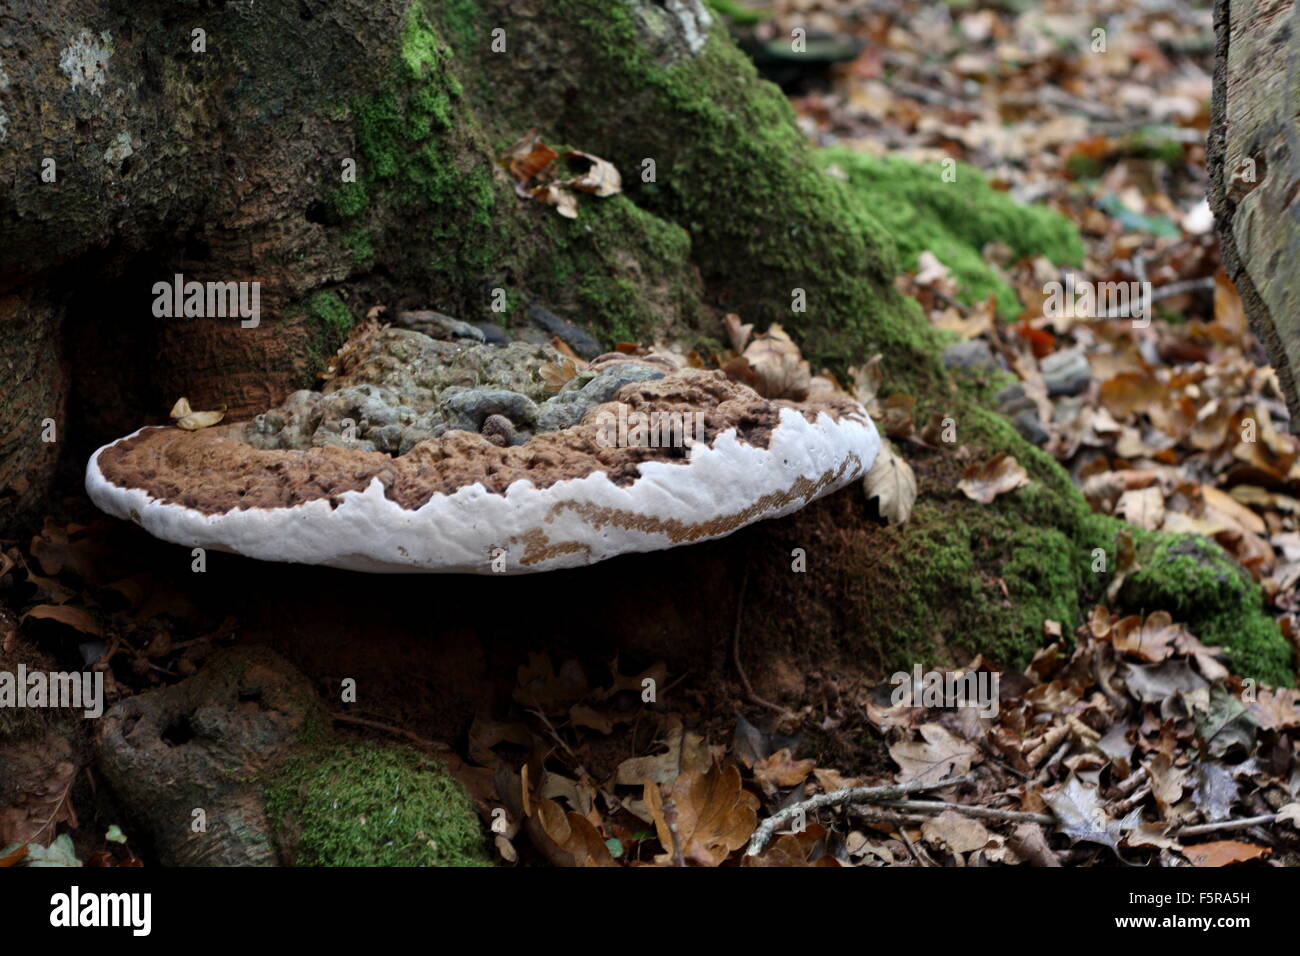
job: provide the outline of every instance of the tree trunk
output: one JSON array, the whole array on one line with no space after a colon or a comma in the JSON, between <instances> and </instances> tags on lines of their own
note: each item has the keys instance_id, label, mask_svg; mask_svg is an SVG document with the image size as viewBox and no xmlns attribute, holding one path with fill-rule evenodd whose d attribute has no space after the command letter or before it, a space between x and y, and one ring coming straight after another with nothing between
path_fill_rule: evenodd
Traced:
<instances>
[{"instance_id":1,"label":"tree trunk","mask_svg":"<svg viewBox=\"0 0 1300 956\"><path fill-rule=\"evenodd\" d=\"M922 496L907 526L881 528L856 487L787 518L690 551L621 559L610 567L535 580L422 583L417 606L458 610L431 615L433 636L452 643L455 629L498 607L540 639L574 638L566 603L583 607L578 637L599 630L664 650L687 638L709 666L723 664L740 615L759 693L778 693L781 676L761 664L770 657L877 672L921 660L963 662L979 651L1009 665L1028 661L1049 618L1071 627L1115 570L1117 521L1092 514L1064 471L979 401L980 389L949 380L938 358L940 340L918 308L896 292L897 252L869 207L906 198L861 196L821 169L778 88L762 81L699 0L325 0L207 5L55 0L1 15L0 168L17 170L18 186L0 198L0 367L13 370L0 426L0 536L28 527L50 497L57 456L72 477L95 446L165 417L177 397L246 418L310 382L356 318L376 304L430 309L520 327L535 303L584 328L604 345L671 338L708 354L720 348L726 310L757 324L784 323L815 367L844 368L883 354L884 391L916 398L916 419L952 417L963 450L908 447ZM530 128L558 144L609 158L624 174L623 195L582 199L575 221L519 196L495 157ZM225 562L223 600L243 594L246 631L313 643L321 636L300 609L357 600L344 589L321 589L318 569L275 570ZM155 317L153 285L180 273L188 280L260 282L262 320ZM1012 453L1034 481L986 506L967 500L956 487L966 461ZM1260 617L1257 591L1240 589L1197 613L1215 621ZM1243 666L1285 680L1286 644L1271 623L1264 653ZM37 445L45 417L58 423L58 445ZM268 575L296 585L253 597ZM792 571L793 550L805 550L809 573ZM1161 582L1148 580L1141 601L1159 601ZM384 584L408 600L414 585ZM1146 553L1162 539L1140 535Z\"/></svg>"},{"instance_id":2,"label":"tree trunk","mask_svg":"<svg viewBox=\"0 0 1300 956\"><path fill-rule=\"evenodd\" d=\"M1215 0L1215 25L1217 42L1211 129L1208 155L1211 195L1226 270L1237 286L1253 328L1266 347L1288 401L1292 430L1300 430L1300 398L1297 394L1297 377L1300 373L1300 120L1300 10L1292 0L1258 0L1254 2Z\"/></svg>"}]
</instances>

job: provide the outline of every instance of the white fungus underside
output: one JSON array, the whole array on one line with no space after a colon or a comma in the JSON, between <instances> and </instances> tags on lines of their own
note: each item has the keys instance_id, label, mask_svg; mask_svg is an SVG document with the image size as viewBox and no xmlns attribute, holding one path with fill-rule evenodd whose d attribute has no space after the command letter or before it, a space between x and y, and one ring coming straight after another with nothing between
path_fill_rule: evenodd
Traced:
<instances>
[{"instance_id":1,"label":"white fungus underside","mask_svg":"<svg viewBox=\"0 0 1300 956\"><path fill-rule=\"evenodd\" d=\"M725 516L739 515L767 496L785 497L802 479L815 484L837 473L847 460L851 465L811 496L819 498L862 476L874 460L881 444L874 426L820 414L814 423L795 410L783 408L766 450L738 441L734 429L719 434L712 445L693 445L686 464L655 461L640 464L640 479L622 488L601 472L537 488L524 479L512 483L503 496L477 484L434 496L419 509L407 509L387 498L377 477L364 491L344 491L336 508L323 498L284 508L254 508L210 515L182 505L162 502L141 489L120 487L105 479L97 463L103 447L87 463L86 487L93 502L106 513L136 522L155 537L181 545L236 553L261 560L324 565L367 572L493 573L493 552L506 549L504 573L515 574L582 566L625 553L658 550L675 546L668 532L651 528L624 527L628 515L690 528ZM793 512L808 503L801 493L746 518L737 527ZM524 565L525 542L538 542L544 534L546 558ZM730 529L689 539L698 542L724 536Z\"/></svg>"}]
</instances>

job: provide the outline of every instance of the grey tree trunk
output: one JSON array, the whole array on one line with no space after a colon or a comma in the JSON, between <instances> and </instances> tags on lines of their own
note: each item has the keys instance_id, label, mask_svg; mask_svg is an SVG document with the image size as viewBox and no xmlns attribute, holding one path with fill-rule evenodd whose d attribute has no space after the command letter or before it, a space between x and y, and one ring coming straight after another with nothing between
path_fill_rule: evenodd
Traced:
<instances>
[{"instance_id":1,"label":"grey tree trunk","mask_svg":"<svg viewBox=\"0 0 1300 956\"><path fill-rule=\"evenodd\" d=\"M1212 208L1215 212L1226 270L1236 284L1252 326L1265 345L1288 400L1292 430L1300 430L1300 399L1297 395L1297 377L1300 373L1300 8L1290 0L1217 0L1215 5L1216 59L1209 152Z\"/></svg>"}]
</instances>

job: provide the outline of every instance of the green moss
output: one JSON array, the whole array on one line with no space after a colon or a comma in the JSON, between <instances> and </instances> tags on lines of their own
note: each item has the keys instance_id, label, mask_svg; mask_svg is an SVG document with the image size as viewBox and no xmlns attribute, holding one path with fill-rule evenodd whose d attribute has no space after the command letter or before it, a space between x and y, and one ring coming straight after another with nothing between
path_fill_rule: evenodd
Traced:
<instances>
[{"instance_id":1,"label":"green moss","mask_svg":"<svg viewBox=\"0 0 1300 956\"><path fill-rule=\"evenodd\" d=\"M338 294L332 291L321 291L312 296L307 302L307 313L320 327L324 333L332 339L338 339L340 344L355 323L351 312Z\"/></svg>"},{"instance_id":2,"label":"green moss","mask_svg":"<svg viewBox=\"0 0 1300 956\"><path fill-rule=\"evenodd\" d=\"M494 215L499 197L479 127L463 102L464 92L453 68L450 48L443 44L417 2L410 5L400 53L386 88L354 99L350 107L360 159L358 183L343 186L330 194L335 209L343 220L354 220L377 203L396 213L375 217L386 224L387 231L370 235L370 257L379 257L376 245L402 251L384 257L405 285L427 285L432 276L463 291L472 286L477 293L505 255L504 227Z\"/></svg>"},{"instance_id":3,"label":"green moss","mask_svg":"<svg viewBox=\"0 0 1300 956\"><path fill-rule=\"evenodd\" d=\"M1204 643L1225 648L1233 671L1274 685L1293 686L1292 651L1275 622L1264 613L1261 593L1246 571L1239 566L1214 542L1191 535L1169 536L1142 535L1137 556L1142 569L1129 578L1120 594L1126 608L1138 613L1167 610L1176 621L1185 622Z\"/></svg>"},{"instance_id":4,"label":"green moss","mask_svg":"<svg viewBox=\"0 0 1300 956\"><path fill-rule=\"evenodd\" d=\"M754 10L735 0L706 0L707 6L715 13L725 18L736 26L752 26L758 24L769 18L769 14L764 11Z\"/></svg>"},{"instance_id":5,"label":"green moss","mask_svg":"<svg viewBox=\"0 0 1300 956\"><path fill-rule=\"evenodd\" d=\"M288 849L298 866L490 866L485 838L468 794L438 762L407 748L352 742L321 746L295 756L276 770L267 789L267 812L281 846Z\"/></svg>"},{"instance_id":6,"label":"green moss","mask_svg":"<svg viewBox=\"0 0 1300 956\"><path fill-rule=\"evenodd\" d=\"M669 317L677 316L688 325L693 324L699 311L700 290L690 261L691 239L683 229L642 210L623 195L604 198L581 197L579 219L570 220L555 216L546 220L551 252L545 271L547 281L541 285L543 295L610 344L620 341L651 341L668 332Z\"/></svg>"},{"instance_id":7,"label":"green moss","mask_svg":"<svg viewBox=\"0 0 1300 956\"><path fill-rule=\"evenodd\" d=\"M932 332L892 286L898 263L892 243L847 187L822 172L797 127L791 107L777 88L759 79L753 66L718 25L697 56L680 56L663 45L671 12L655 5L611 4L598 0L554 0L541 14L548 21L532 35L536 57L563 57L580 48L584 60L580 69L522 73L503 57L477 56L465 62L474 95L491 99L494 108L487 120L496 136L505 140L540 124L562 139L609 159L624 173L624 189L637 206L686 230L711 302L762 327L777 321L789 328L813 363L841 369L879 351L886 356L887 372L933 385L941 378ZM644 182L640 174L645 159L656 162L655 182ZM807 311L793 312L794 290L804 290ZM488 20L505 6L484 2Z\"/></svg>"},{"instance_id":8,"label":"green moss","mask_svg":"<svg viewBox=\"0 0 1300 956\"><path fill-rule=\"evenodd\" d=\"M368 268L373 264L375 256L372 231L365 228L358 228L344 235L342 241L344 246L352 253L354 265L363 269Z\"/></svg>"},{"instance_id":9,"label":"green moss","mask_svg":"<svg viewBox=\"0 0 1300 956\"><path fill-rule=\"evenodd\" d=\"M1027 523L1015 501L975 509L958 500L919 500L908 525L884 533L889 540L877 550L888 556L870 571L873 586L881 589L878 604L880 617L870 624L881 632L890 667L951 663L981 653L1006 666L1024 667L1042 641L1042 622L1056 619L1069 631L1079 622L1095 582L1087 579L1089 568L1081 544L1062 530ZM942 648L948 648L949 660L938 658Z\"/></svg>"},{"instance_id":10,"label":"green moss","mask_svg":"<svg viewBox=\"0 0 1300 956\"><path fill-rule=\"evenodd\" d=\"M1007 244L1018 257L1044 256L1056 264L1073 265L1082 260L1083 248L1077 229L1067 218L1046 207L1020 205L1009 196L992 188L976 169L957 163L954 182L944 182L940 164L919 164L896 158L872 156L834 147L821 153L821 160L844 171L851 186L858 191L875 216L890 233L901 254L904 267L915 270L919 253L929 251L948 267L959 284L959 298L971 304L995 294L1001 315L1012 318L1022 308L1013 290L982 257L984 244L995 241Z\"/></svg>"}]
</instances>

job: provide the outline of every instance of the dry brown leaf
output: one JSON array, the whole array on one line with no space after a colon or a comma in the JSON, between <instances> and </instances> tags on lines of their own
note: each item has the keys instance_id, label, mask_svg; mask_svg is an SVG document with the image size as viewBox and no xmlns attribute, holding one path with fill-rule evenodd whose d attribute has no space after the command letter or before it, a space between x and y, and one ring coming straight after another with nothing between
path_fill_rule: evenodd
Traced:
<instances>
[{"instance_id":1,"label":"dry brown leaf","mask_svg":"<svg viewBox=\"0 0 1300 956\"><path fill-rule=\"evenodd\" d=\"M803 359L798 347L779 324L773 323L766 332L756 337L747 347L743 356L757 377L756 390L765 398L802 400L807 396L811 375L809 363Z\"/></svg>"},{"instance_id":2,"label":"dry brown leaf","mask_svg":"<svg viewBox=\"0 0 1300 956\"><path fill-rule=\"evenodd\" d=\"M1168 658L1172 652L1176 641L1182 632L1182 628L1174 624L1170 615L1163 611L1157 611L1148 616L1144 622L1140 616L1130 616L1119 621L1110 633L1111 642L1116 649L1146 662L1154 663Z\"/></svg>"},{"instance_id":3,"label":"dry brown leaf","mask_svg":"<svg viewBox=\"0 0 1300 956\"><path fill-rule=\"evenodd\" d=\"M169 415L175 422L176 426L185 430L198 430L218 424L224 416L227 406L223 405L217 410L194 412L191 407L186 397L182 397L175 403Z\"/></svg>"},{"instance_id":4,"label":"dry brown leaf","mask_svg":"<svg viewBox=\"0 0 1300 956\"><path fill-rule=\"evenodd\" d=\"M870 409L883 384L882 355L877 353L865 365L851 367L847 370L850 380L850 389L855 398L863 405Z\"/></svg>"},{"instance_id":5,"label":"dry brown leaf","mask_svg":"<svg viewBox=\"0 0 1300 956\"><path fill-rule=\"evenodd\" d=\"M565 355L559 361L543 363L539 368L538 372L543 381L547 391L553 393L560 391L567 382L577 374L577 367L574 361Z\"/></svg>"},{"instance_id":6,"label":"dry brown leaf","mask_svg":"<svg viewBox=\"0 0 1300 956\"><path fill-rule=\"evenodd\" d=\"M1182 852L1195 867L1221 867L1257 859L1271 853L1269 848L1236 841L1220 841L1184 847Z\"/></svg>"},{"instance_id":7,"label":"dry brown leaf","mask_svg":"<svg viewBox=\"0 0 1300 956\"><path fill-rule=\"evenodd\" d=\"M615 782L621 785L638 785L649 779L661 784L671 784L680 773L705 771L712 762L712 756L702 736L683 729L680 719L672 716L665 738L668 747L667 752L657 755L629 758L621 763L616 771Z\"/></svg>"},{"instance_id":8,"label":"dry brown leaf","mask_svg":"<svg viewBox=\"0 0 1300 956\"><path fill-rule=\"evenodd\" d=\"M975 819L953 810L945 810L937 816L925 822L922 826L922 836L933 846L947 849L955 853L966 853L983 848L990 842L990 832Z\"/></svg>"},{"instance_id":9,"label":"dry brown leaf","mask_svg":"<svg viewBox=\"0 0 1300 956\"><path fill-rule=\"evenodd\" d=\"M611 867L616 865L603 838L592 823L585 817L573 811L566 812L554 799L543 798L535 802L537 827L530 826L530 835L551 861L561 866L596 866ZM537 829L541 830L545 840L538 840ZM546 846L547 841L554 846Z\"/></svg>"},{"instance_id":10,"label":"dry brown leaf","mask_svg":"<svg viewBox=\"0 0 1300 956\"><path fill-rule=\"evenodd\" d=\"M917 496L917 482L911 466L896 453L889 442L883 442L874 463L863 480L864 491L868 500L877 499L880 516L891 526L905 523L910 516Z\"/></svg>"},{"instance_id":11,"label":"dry brown leaf","mask_svg":"<svg viewBox=\"0 0 1300 956\"><path fill-rule=\"evenodd\" d=\"M566 189L557 184L549 183L532 188L528 193L532 198L538 201L555 207L557 212L565 218L576 219L578 215L577 201L575 196Z\"/></svg>"},{"instance_id":12,"label":"dry brown leaf","mask_svg":"<svg viewBox=\"0 0 1300 956\"><path fill-rule=\"evenodd\" d=\"M537 176L557 158L558 154L545 143L534 131L530 131L508 149L501 160L519 184L526 183Z\"/></svg>"},{"instance_id":13,"label":"dry brown leaf","mask_svg":"<svg viewBox=\"0 0 1300 956\"><path fill-rule=\"evenodd\" d=\"M723 768L714 761L706 771L686 771L679 776L667 796L662 794L658 785L649 780L645 782L645 799L651 810L660 842L666 852L656 857L658 863L671 863L682 862L705 866L717 866L727 859L730 853L746 845L757 824L757 798L743 788L739 771L733 764Z\"/></svg>"},{"instance_id":14,"label":"dry brown leaf","mask_svg":"<svg viewBox=\"0 0 1300 956\"><path fill-rule=\"evenodd\" d=\"M1126 491L1122 493L1115 507L1115 514L1132 524L1147 530L1158 530L1164 522L1165 514L1165 505L1164 494L1157 484L1142 489Z\"/></svg>"},{"instance_id":15,"label":"dry brown leaf","mask_svg":"<svg viewBox=\"0 0 1300 956\"><path fill-rule=\"evenodd\" d=\"M83 633L94 636L102 636L102 629L93 616L86 609L64 605L43 604L34 607L23 615L23 622L29 618L37 619L52 620L73 628Z\"/></svg>"},{"instance_id":16,"label":"dry brown leaf","mask_svg":"<svg viewBox=\"0 0 1300 956\"><path fill-rule=\"evenodd\" d=\"M755 762L752 769L756 780L765 792L770 796L780 789L794 787L802 784L817 763L814 759L794 760L789 748L783 748L764 759Z\"/></svg>"},{"instance_id":17,"label":"dry brown leaf","mask_svg":"<svg viewBox=\"0 0 1300 956\"><path fill-rule=\"evenodd\" d=\"M1028 474L1015 458L1005 453L999 453L987 462L968 466L962 479L957 486L969 498L983 504L989 504L997 497L1029 483Z\"/></svg>"},{"instance_id":18,"label":"dry brown leaf","mask_svg":"<svg viewBox=\"0 0 1300 956\"><path fill-rule=\"evenodd\" d=\"M739 354L743 354L750 341L753 331L753 324L742 324L739 316L733 313L729 313L724 318L724 324L732 349Z\"/></svg>"},{"instance_id":19,"label":"dry brown leaf","mask_svg":"<svg viewBox=\"0 0 1300 956\"><path fill-rule=\"evenodd\" d=\"M584 173L567 180L557 185L565 186L600 197L612 196L621 192L621 177L614 165L603 159L580 151L569 151L564 157L566 161L578 160L588 162L591 167Z\"/></svg>"},{"instance_id":20,"label":"dry brown leaf","mask_svg":"<svg viewBox=\"0 0 1300 956\"><path fill-rule=\"evenodd\" d=\"M959 775L967 772L980 755L974 744L957 737L937 723L926 723L918 728L924 741L901 741L890 746L890 755L901 768L896 780L901 783L916 780L936 781L955 774Z\"/></svg>"}]
</instances>

